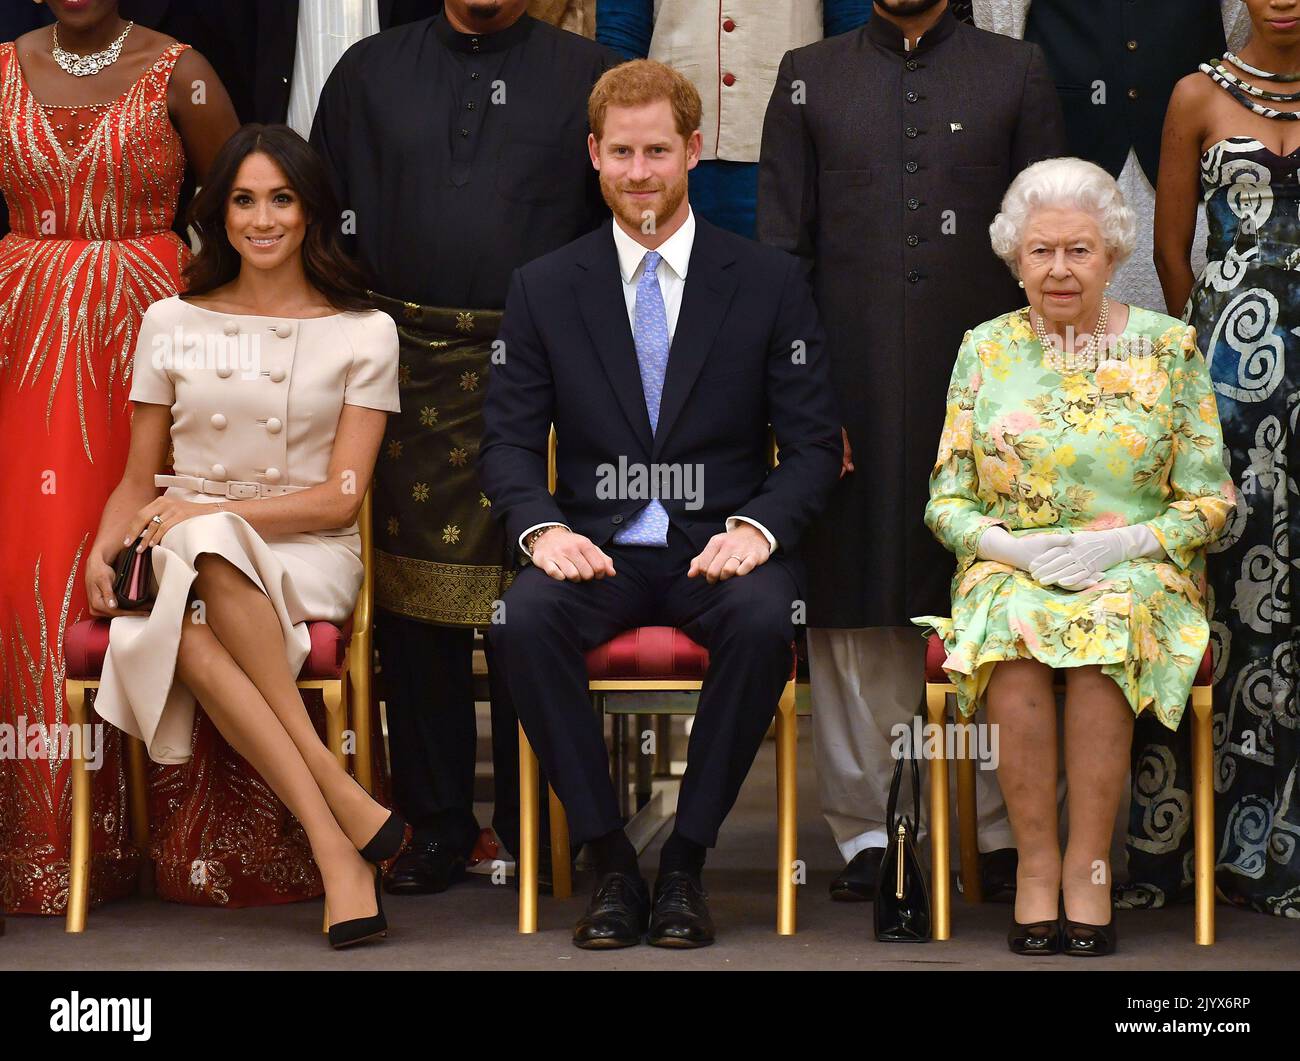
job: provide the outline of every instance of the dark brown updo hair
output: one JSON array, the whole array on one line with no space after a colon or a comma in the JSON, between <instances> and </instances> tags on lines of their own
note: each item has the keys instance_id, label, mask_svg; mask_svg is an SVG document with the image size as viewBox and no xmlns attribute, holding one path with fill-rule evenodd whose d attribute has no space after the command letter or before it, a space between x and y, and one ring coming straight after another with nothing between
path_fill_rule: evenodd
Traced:
<instances>
[{"instance_id":1,"label":"dark brown updo hair","mask_svg":"<svg viewBox=\"0 0 1300 1061\"><path fill-rule=\"evenodd\" d=\"M300 251L307 280L338 311L357 311L375 308L366 293L368 285L363 269L344 250L340 227L340 208L320 157L300 135L287 126L250 123L241 127L220 149L202 187L191 203L187 218L201 239L201 247L184 271L185 295L203 295L237 278L243 260L229 241L225 229L229 198L240 167L249 154L263 153L277 165L300 200L307 220L306 233Z\"/></svg>"}]
</instances>

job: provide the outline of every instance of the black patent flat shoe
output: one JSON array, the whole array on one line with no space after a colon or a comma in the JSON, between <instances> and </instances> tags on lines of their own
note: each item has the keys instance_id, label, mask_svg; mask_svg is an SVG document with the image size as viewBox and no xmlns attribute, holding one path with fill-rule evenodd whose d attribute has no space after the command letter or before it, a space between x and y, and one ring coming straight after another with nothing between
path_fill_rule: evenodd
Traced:
<instances>
[{"instance_id":1,"label":"black patent flat shoe","mask_svg":"<svg viewBox=\"0 0 1300 1061\"><path fill-rule=\"evenodd\" d=\"M1061 924L1059 918L1050 920L1024 924L1017 922L1014 916L1007 937L1010 950L1014 953L1024 955L1053 955L1061 952Z\"/></svg>"},{"instance_id":2,"label":"black patent flat shoe","mask_svg":"<svg viewBox=\"0 0 1300 1061\"><path fill-rule=\"evenodd\" d=\"M1117 949L1117 930L1112 910L1112 921L1105 925L1093 925L1066 919L1064 923L1065 953L1077 956L1104 956L1114 953Z\"/></svg>"},{"instance_id":3,"label":"black patent flat shoe","mask_svg":"<svg viewBox=\"0 0 1300 1061\"><path fill-rule=\"evenodd\" d=\"M328 927L328 941L332 948L339 949L357 944L374 938L387 937L387 923L383 911L381 895L381 873L375 868L375 893L377 912L374 916L347 920Z\"/></svg>"},{"instance_id":4,"label":"black patent flat shoe","mask_svg":"<svg viewBox=\"0 0 1300 1061\"><path fill-rule=\"evenodd\" d=\"M367 844L359 852L366 861L376 865L394 858L402 851L407 823L397 811L392 811L385 822Z\"/></svg>"}]
</instances>

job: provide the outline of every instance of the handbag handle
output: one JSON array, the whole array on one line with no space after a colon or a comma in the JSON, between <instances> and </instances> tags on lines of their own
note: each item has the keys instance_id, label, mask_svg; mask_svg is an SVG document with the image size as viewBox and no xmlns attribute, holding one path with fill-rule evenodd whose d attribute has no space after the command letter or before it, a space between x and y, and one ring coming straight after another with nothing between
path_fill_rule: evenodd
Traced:
<instances>
[{"instance_id":1,"label":"handbag handle","mask_svg":"<svg viewBox=\"0 0 1300 1061\"><path fill-rule=\"evenodd\" d=\"M920 812L919 749L912 747L909 735L907 755L900 758L896 764L890 787L887 808L888 829L891 836L895 833L898 819L897 806L901 783L904 759L909 760L912 785L913 805L913 817L909 823L914 834L918 833L921 823ZM917 718L922 717L918 711Z\"/></svg>"}]
</instances>

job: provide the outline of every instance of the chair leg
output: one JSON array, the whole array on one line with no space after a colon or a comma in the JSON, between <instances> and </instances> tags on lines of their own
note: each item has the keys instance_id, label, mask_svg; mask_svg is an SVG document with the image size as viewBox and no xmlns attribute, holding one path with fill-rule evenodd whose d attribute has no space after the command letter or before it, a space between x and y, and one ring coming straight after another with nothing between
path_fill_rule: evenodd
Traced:
<instances>
[{"instance_id":1,"label":"chair leg","mask_svg":"<svg viewBox=\"0 0 1300 1061\"><path fill-rule=\"evenodd\" d=\"M322 682L322 695L326 710L326 745L346 772L348 768L347 756L344 750L344 733L346 725L343 680Z\"/></svg>"},{"instance_id":2,"label":"chair leg","mask_svg":"<svg viewBox=\"0 0 1300 1061\"><path fill-rule=\"evenodd\" d=\"M797 853L797 724L794 681L789 681L778 704L776 720L778 850L777 911L777 932L781 935L793 935L796 931L796 888L795 877Z\"/></svg>"},{"instance_id":3,"label":"chair leg","mask_svg":"<svg viewBox=\"0 0 1300 1061\"><path fill-rule=\"evenodd\" d=\"M518 931L524 934L537 933L538 881L538 836L539 830L538 763L521 723L518 728L519 749L520 833L520 850L516 854L519 892Z\"/></svg>"},{"instance_id":4,"label":"chair leg","mask_svg":"<svg viewBox=\"0 0 1300 1061\"><path fill-rule=\"evenodd\" d=\"M351 655L348 668L349 693L349 722L354 732L354 777L370 796L374 794L371 703L373 659L370 634L366 632L355 636L349 650Z\"/></svg>"},{"instance_id":5,"label":"chair leg","mask_svg":"<svg viewBox=\"0 0 1300 1061\"><path fill-rule=\"evenodd\" d=\"M1215 939L1214 826L1212 688L1195 686L1192 691L1192 755L1195 901L1195 940L1198 945L1212 945Z\"/></svg>"},{"instance_id":6,"label":"chair leg","mask_svg":"<svg viewBox=\"0 0 1300 1061\"><path fill-rule=\"evenodd\" d=\"M70 933L80 933L85 930L89 899L89 875L91 852L91 822L92 800L91 779L87 762L84 756L72 759L72 791L69 887L65 929ZM99 683L68 680L65 684L65 696L69 711L69 724L80 727L87 722L86 693Z\"/></svg>"},{"instance_id":7,"label":"chair leg","mask_svg":"<svg viewBox=\"0 0 1300 1061\"><path fill-rule=\"evenodd\" d=\"M131 821L132 841L140 855L140 867L138 881L140 891L152 895L154 887L154 864L151 857L148 806L147 751L142 741L123 734L127 754L128 774L127 790Z\"/></svg>"},{"instance_id":8,"label":"chair leg","mask_svg":"<svg viewBox=\"0 0 1300 1061\"><path fill-rule=\"evenodd\" d=\"M946 760L943 756L943 742L939 741L939 756L929 763L930 830L933 903L933 938L938 941L949 940L951 915L949 833L949 783ZM942 726L946 718L946 698L951 685L926 683L927 722Z\"/></svg>"},{"instance_id":9,"label":"chair leg","mask_svg":"<svg viewBox=\"0 0 1300 1061\"><path fill-rule=\"evenodd\" d=\"M972 747L967 746L956 760L959 843L961 868L965 901L978 904L983 901L978 848L978 814L976 792L976 766Z\"/></svg>"},{"instance_id":10,"label":"chair leg","mask_svg":"<svg viewBox=\"0 0 1300 1061\"><path fill-rule=\"evenodd\" d=\"M653 768L654 776L660 778L672 778L671 762L672 730L672 716L668 714L653 715L653 724L656 735L655 749Z\"/></svg>"},{"instance_id":11,"label":"chair leg","mask_svg":"<svg viewBox=\"0 0 1300 1061\"><path fill-rule=\"evenodd\" d=\"M572 882L570 841L566 814L562 804L552 788L548 785L549 817L552 866L552 896L557 899L566 899L572 895Z\"/></svg>"},{"instance_id":12,"label":"chair leg","mask_svg":"<svg viewBox=\"0 0 1300 1061\"><path fill-rule=\"evenodd\" d=\"M627 742L628 718L626 714L615 714L613 726L613 768L618 810L621 819L626 823L631 816L629 796L629 786L630 782L627 758L628 752Z\"/></svg>"},{"instance_id":13,"label":"chair leg","mask_svg":"<svg viewBox=\"0 0 1300 1061\"><path fill-rule=\"evenodd\" d=\"M642 752L642 743L645 731L639 731L634 725L631 754L634 758L634 770L635 809L639 813L650 800L653 792L652 767L652 758ZM637 716L637 718L652 722L651 716Z\"/></svg>"}]
</instances>

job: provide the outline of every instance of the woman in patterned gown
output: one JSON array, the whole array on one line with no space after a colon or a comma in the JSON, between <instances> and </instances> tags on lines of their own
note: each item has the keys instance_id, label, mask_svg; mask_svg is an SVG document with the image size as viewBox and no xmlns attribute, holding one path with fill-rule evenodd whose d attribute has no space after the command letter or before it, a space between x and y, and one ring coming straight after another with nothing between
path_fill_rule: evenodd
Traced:
<instances>
[{"instance_id":1,"label":"woman in patterned gown","mask_svg":"<svg viewBox=\"0 0 1300 1061\"><path fill-rule=\"evenodd\" d=\"M1134 222L1112 177L1093 163L1064 157L1035 163L1013 180L991 230L995 250L1020 279L1030 306L979 325L965 336L951 379L945 424L930 484L926 523L958 559L952 586L952 618L927 616L913 620L941 634L960 713L970 715L983 700L1001 739L998 773L1019 855L1015 912L1008 942L1016 953L1102 955L1114 947L1109 856L1113 826L1125 784L1135 715L1176 730L1210 634L1202 591L1205 546L1219 536L1234 506L1207 369L1190 327L1162 314L1108 300L1104 291L1118 265L1132 251ZM1053 668L1061 671L1066 683L1064 738L1070 828L1067 849L1060 851L1057 828L1057 744ZM1056 924L1063 905L1065 939Z\"/></svg>"},{"instance_id":2,"label":"woman in patterned gown","mask_svg":"<svg viewBox=\"0 0 1300 1061\"><path fill-rule=\"evenodd\" d=\"M1300 494L1296 491L1300 408L1300 4L1285 0L1246 0L1254 31L1247 45L1230 58L1212 60L1178 84L1167 113L1157 201L1156 256L1168 308L1193 324L1208 365L1223 427L1225 457L1241 499L1234 518L1210 559L1210 587L1214 601L1215 707L1216 879L1221 892L1235 903L1282 916L1300 917L1300 693L1297 689L1296 557L1300 555ZM1168 735L1147 729L1136 742L1130 852L1131 904L1157 906L1191 889L1190 770L1188 748ZM1195 279L1188 262L1197 197L1206 203L1210 225L1205 269Z\"/></svg>"},{"instance_id":3,"label":"woman in patterned gown","mask_svg":"<svg viewBox=\"0 0 1300 1061\"><path fill-rule=\"evenodd\" d=\"M91 0L74 5L48 0L57 22L0 45L0 181L12 229L0 244L0 446L5 454L0 486L4 547L0 555L0 723L15 728L26 755L0 758L0 906L10 911L55 914L67 907L70 774L68 761L45 757L38 727L67 722L63 690L65 629L87 615L83 562L106 498L122 470L128 447L131 356L140 319L150 303L175 294L189 252L170 228L187 155L199 178L237 124L229 100L207 61L181 43L120 19L115 0ZM123 895L134 885L138 859L125 833L118 735L105 725L105 758L94 785L92 895L96 901ZM161 777L170 807L181 808L221 765L209 759L197 780ZM75 76L64 69L76 56L110 52L123 39L114 61ZM179 835L177 842L196 846L199 835ZM54 55L54 30L62 51Z\"/></svg>"}]
</instances>

